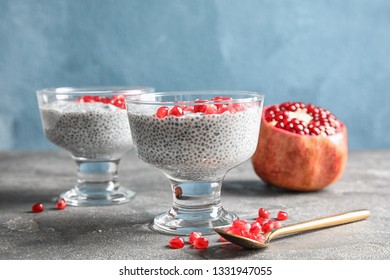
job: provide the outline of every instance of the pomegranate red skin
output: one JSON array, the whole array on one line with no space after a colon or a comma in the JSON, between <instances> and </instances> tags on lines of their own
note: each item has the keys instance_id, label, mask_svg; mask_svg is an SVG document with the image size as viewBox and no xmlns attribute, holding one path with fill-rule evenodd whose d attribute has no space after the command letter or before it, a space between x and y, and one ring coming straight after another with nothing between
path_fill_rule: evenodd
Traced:
<instances>
[{"instance_id":1,"label":"pomegranate red skin","mask_svg":"<svg viewBox=\"0 0 390 280\"><path fill-rule=\"evenodd\" d=\"M252 164L257 175L265 182L280 188L298 191L313 191L322 189L337 181L344 171L346 166L348 154L347 135L347 130L345 125L341 122L341 131L334 135L325 137L318 136L300 135L276 128L266 121L263 113L260 133L257 148L252 158ZM268 107L263 109L265 113Z\"/></svg>"}]
</instances>

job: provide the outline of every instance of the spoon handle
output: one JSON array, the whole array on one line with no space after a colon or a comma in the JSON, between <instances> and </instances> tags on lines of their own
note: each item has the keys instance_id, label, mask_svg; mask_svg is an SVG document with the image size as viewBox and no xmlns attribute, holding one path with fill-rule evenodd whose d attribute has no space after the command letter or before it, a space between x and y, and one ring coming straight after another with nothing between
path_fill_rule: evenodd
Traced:
<instances>
[{"instance_id":1,"label":"spoon handle","mask_svg":"<svg viewBox=\"0 0 390 280\"><path fill-rule=\"evenodd\" d=\"M267 242L276 237L283 235L291 234L311 230L317 229L344 224L359 221L368 218L370 214L369 210L362 209L364 210L358 210L350 211L338 214L325 217L302 222L294 224L281 227L270 232L266 238Z\"/></svg>"}]
</instances>

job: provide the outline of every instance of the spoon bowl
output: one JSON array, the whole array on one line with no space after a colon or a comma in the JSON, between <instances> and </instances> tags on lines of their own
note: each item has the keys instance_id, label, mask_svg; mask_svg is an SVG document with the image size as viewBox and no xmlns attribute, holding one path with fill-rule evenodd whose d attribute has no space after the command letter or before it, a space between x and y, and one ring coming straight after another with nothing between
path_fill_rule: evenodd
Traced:
<instances>
[{"instance_id":1,"label":"spoon bowl","mask_svg":"<svg viewBox=\"0 0 390 280\"><path fill-rule=\"evenodd\" d=\"M274 238L279 236L298 233L306 231L319 229L363 220L369 217L370 213L368 210L365 209L361 210L357 210L345 212L338 214L315 219L294 224L281 227L264 234L264 242L260 242L249 238L233 234L228 233L222 229L214 229L214 231L224 238L232 243L244 248L251 249L261 249L267 247L270 241Z\"/></svg>"}]
</instances>

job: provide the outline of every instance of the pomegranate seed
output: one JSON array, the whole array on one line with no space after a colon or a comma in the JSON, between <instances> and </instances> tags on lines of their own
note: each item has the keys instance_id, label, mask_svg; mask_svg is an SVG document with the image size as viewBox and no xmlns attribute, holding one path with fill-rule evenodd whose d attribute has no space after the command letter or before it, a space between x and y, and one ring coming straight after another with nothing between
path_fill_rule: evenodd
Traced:
<instances>
[{"instance_id":1,"label":"pomegranate seed","mask_svg":"<svg viewBox=\"0 0 390 280\"><path fill-rule=\"evenodd\" d=\"M277 215L277 220L281 221L289 219L288 218L288 213L284 211L279 211Z\"/></svg>"},{"instance_id":2,"label":"pomegranate seed","mask_svg":"<svg viewBox=\"0 0 390 280\"><path fill-rule=\"evenodd\" d=\"M267 221L268 220L262 217L258 217L256 220L256 222L258 222L261 226L265 224Z\"/></svg>"},{"instance_id":3,"label":"pomegranate seed","mask_svg":"<svg viewBox=\"0 0 390 280\"><path fill-rule=\"evenodd\" d=\"M270 217L270 212L263 208L259 208L258 212L258 216L266 219Z\"/></svg>"},{"instance_id":4,"label":"pomegranate seed","mask_svg":"<svg viewBox=\"0 0 390 280\"><path fill-rule=\"evenodd\" d=\"M223 112L229 111L230 108L229 105L225 104L220 104L218 105L220 106L216 105L218 109L218 112L216 113L220 114L225 113Z\"/></svg>"},{"instance_id":5,"label":"pomegranate seed","mask_svg":"<svg viewBox=\"0 0 390 280\"><path fill-rule=\"evenodd\" d=\"M116 96L118 97L114 97L111 101L111 104L119 108L126 109L125 102L123 96Z\"/></svg>"},{"instance_id":6,"label":"pomegranate seed","mask_svg":"<svg viewBox=\"0 0 390 280\"><path fill-rule=\"evenodd\" d=\"M262 226L262 229L263 233L266 233L270 231L274 228L273 222L271 221L268 222Z\"/></svg>"},{"instance_id":7,"label":"pomegranate seed","mask_svg":"<svg viewBox=\"0 0 390 280\"><path fill-rule=\"evenodd\" d=\"M39 213L43 211L44 211L44 205L41 203L37 203L33 205L32 208L32 212L35 213Z\"/></svg>"},{"instance_id":8,"label":"pomegranate seed","mask_svg":"<svg viewBox=\"0 0 390 280\"><path fill-rule=\"evenodd\" d=\"M207 108L202 112L205 114L216 114L217 112L217 107L213 104L209 104L208 106L207 104Z\"/></svg>"},{"instance_id":9,"label":"pomegranate seed","mask_svg":"<svg viewBox=\"0 0 390 280\"><path fill-rule=\"evenodd\" d=\"M251 225L247 222L243 220L237 219L238 220L234 220L232 226L234 228L240 229L244 231L249 231L251 227Z\"/></svg>"},{"instance_id":10,"label":"pomegranate seed","mask_svg":"<svg viewBox=\"0 0 390 280\"><path fill-rule=\"evenodd\" d=\"M169 240L169 246L174 249L179 249L184 247L184 242L183 238L182 238L178 236L174 237Z\"/></svg>"},{"instance_id":11,"label":"pomegranate seed","mask_svg":"<svg viewBox=\"0 0 390 280\"><path fill-rule=\"evenodd\" d=\"M111 103L111 99L109 98L101 98L100 101L101 102L105 104L110 104Z\"/></svg>"},{"instance_id":12,"label":"pomegranate seed","mask_svg":"<svg viewBox=\"0 0 390 280\"><path fill-rule=\"evenodd\" d=\"M232 228L228 230L226 230L226 231L231 234L238 235L242 236L244 233L244 231L240 228Z\"/></svg>"},{"instance_id":13,"label":"pomegranate seed","mask_svg":"<svg viewBox=\"0 0 390 280\"><path fill-rule=\"evenodd\" d=\"M66 208L67 206L67 205L66 201L62 198L58 200L56 204L56 208L59 210L62 210Z\"/></svg>"},{"instance_id":14,"label":"pomegranate seed","mask_svg":"<svg viewBox=\"0 0 390 280\"><path fill-rule=\"evenodd\" d=\"M199 237L201 238L198 238L194 240L194 244L193 244L196 249L206 249L208 247L209 243L208 239L204 237Z\"/></svg>"},{"instance_id":15,"label":"pomegranate seed","mask_svg":"<svg viewBox=\"0 0 390 280\"><path fill-rule=\"evenodd\" d=\"M236 103L232 105L234 110L235 110L235 112L243 111L245 109L243 105L241 104Z\"/></svg>"},{"instance_id":16,"label":"pomegranate seed","mask_svg":"<svg viewBox=\"0 0 390 280\"><path fill-rule=\"evenodd\" d=\"M161 119L165 118L168 114L169 112L169 108L166 106L162 106L158 108L155 115L156 115L157 118Z\"/></svg>"},{"instance_id":17,"label":"pomegranate seed","mask_svg":"<svg viewBox=\"0 0 390 280\"><path fill-rule=\"evenodd\" d=\"M260 233L261 233L262 229L262 227L260 223L256 221L252 223L251 222L251 226L250 231L251 233L256 235Z\"/></svg>"},{"instance_id":18,"label":"pomegranate seed","mask_svg":"<svg viewBox=\"0 0 390 280\"><path fill-rule=\"evenodd\" d=\"M204 105L195 105L194 108L194 112L197 113L199 112L202 113L207 109L207 105L203 104ZM194 103L205 103L209 101L207 100L202 100L198 99L194 101L196 102Z\"/></svg>"},{"instance_id":19,"label":"pomegranate seed","mask_svg":"<svg viewBox=\"0 0 390 280\"><path fill-rule=\"evenodd\" d=\"M202 234L199 232L191 232L189 236L189 243L192 244L193 244L196 239L202 237Z\"/></svg>"},{"instance_id":20,"label":"pomegranate seed","mask_svg":"<svg viewBox=\"0 0 390 280\"><path fill-rule=\"evenodd\" d=\"M182 106L184 112L194 112L194 106Z\"/></svg>"},{"instance_id":21,"label":"pomegranate seed","mask_svg":"<svg viewBox=\"0 0 390 280\"><path fill-rule=\"evenodd\" d=\"M177 117L185 115L184 114L183 109L179 106L175 106L169 111L169 115L177 116Z\"/></svg>"},{"instance_id":22,"label":"pomegranate seed","mask_svg":"<svg viewBox=\"0 0 390 280\"><path fill-rule=\"evenodd\" d=\"M276 228L279 228L283 225L278 221L273 221L273 226L276 230Z\"/></svg>"}]
</instances>

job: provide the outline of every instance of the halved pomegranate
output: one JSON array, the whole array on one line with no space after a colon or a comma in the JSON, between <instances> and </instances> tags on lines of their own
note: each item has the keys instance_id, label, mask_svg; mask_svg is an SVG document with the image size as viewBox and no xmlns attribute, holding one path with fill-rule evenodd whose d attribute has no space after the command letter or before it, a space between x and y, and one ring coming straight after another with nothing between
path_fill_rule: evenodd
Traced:
<instances>
[{"instance_id":1,"label":"halved pomegranate","mask_svg":"<svg viewBox=\"0 0 390 280\"><path fill-rule=\"evenodd\" d=\"M258 176L267 183L282 188L300 191L312 191L322 189L336 181L342 174L346 165L348 152L347 141L347 130L345 125L327 110L312 104L304 104L300 102L286 102L281 104L265 107L263 113L258 145L255 153L252 158L253 167Z\"/></svg>"}]
</instances>

